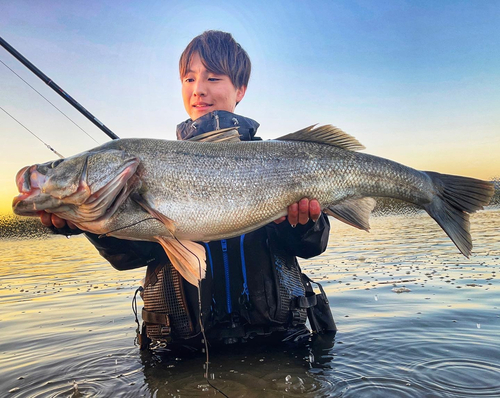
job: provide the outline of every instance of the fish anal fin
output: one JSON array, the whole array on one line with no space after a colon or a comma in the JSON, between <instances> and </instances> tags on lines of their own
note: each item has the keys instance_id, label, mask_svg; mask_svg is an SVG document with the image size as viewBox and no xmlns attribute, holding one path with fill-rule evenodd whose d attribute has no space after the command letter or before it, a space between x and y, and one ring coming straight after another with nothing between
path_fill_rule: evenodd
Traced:
<instances>
[{"instance_id":1,"label":"fish anal fin","mask_svg":"<svg viewBox=\"0 0 500 398\"><path fill-rule=\"evenodd\" d=\"M336 146L343 149L354 151L364 149L364 146L355 138L341 130L341 129L331 125L327 125L316 127L313 125L293 133L277 138L277 140L312 142L329 145Z\"/></svg>"},{"instance_id":2,"label":"fish anal fin","mask_svg":"<svg viewBox=\"0 0 500 398\"><path fill-rule=\"evenodd\" d=\"M374 208L376 203L375 199L368 197L364 197L366 198L350 199L346 200L338 204L331 206L324 210L325 213L347 224L362 230L369 231L370 227L369 222L369 217Z\"/></svg>"},{"instance_id":3,"label":"fish anal fin","mask_svg":"<svg viewBox=\"0 0 500 398\"><path fill-rule=\"evenodd\" d=\"M171 261L174 267L186 281L198 288L200 280L205 277L206 269L206 257L204 247L197 243L186 240L178 240L174 238L162 237L156 237L157 241L161 244L167 255Z\"/></svg>"},{"instance_id":4,"label":"fish anal fin","mask_svg":"<svg viewBox=\"0 0 500 398\"><path fill-rule=\"evenodd\" d=\"M130 195L130 198L140 205L144 210L148 212L151 216L157 219L164 224L171 234L175 237L175 231L176 229L175 222L166 216L161 213L151 205L150 205L149 201L144 198L145 197L136 193Z\"/></svg>"},{"instance_id":5,"label":"fish anal fin","mask_svg":"<svg viewBox=\"0 0 500 398\"><path fill-rule=\"evenodd\" d=\"M201 134L193 137L186 141L201 142L237 142L241 141L240 136L237 129L240 126L233 126L235 127L226 128L212 131Z\"/></svg>"}]
</instances>

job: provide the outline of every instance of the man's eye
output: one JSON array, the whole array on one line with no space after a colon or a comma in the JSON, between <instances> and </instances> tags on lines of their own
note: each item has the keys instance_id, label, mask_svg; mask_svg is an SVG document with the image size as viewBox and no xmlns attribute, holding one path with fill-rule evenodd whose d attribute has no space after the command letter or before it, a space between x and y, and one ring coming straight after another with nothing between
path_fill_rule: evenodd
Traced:
<instances>
[{"instance_id":1,"label":"man's eye","mask_svg":"<svg viewBox=\"0 0 500 398\"><path fill-rule=\"evenodd\" d=\"M210 81L219 81L222 79L213 77L208 79Z\"/></svg>"},{"instance_id":2,"label":"man's eye","mask_svg":"<svg viewBox=\"0 0 500 398\"><path fill-rule=\"evenodd\" d=\"M185 82L189 83L194 81L194 79L192 78L185 78L184 81Z\"/></svg>"}]
</instances>

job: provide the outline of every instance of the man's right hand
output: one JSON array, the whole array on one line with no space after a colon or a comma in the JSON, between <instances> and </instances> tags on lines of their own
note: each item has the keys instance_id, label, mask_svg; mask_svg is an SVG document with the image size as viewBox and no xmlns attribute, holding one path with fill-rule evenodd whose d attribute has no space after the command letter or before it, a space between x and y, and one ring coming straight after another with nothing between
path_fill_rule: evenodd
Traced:
<instances>
[{"instance_id":1,"label":"man's right hand","mask_svg":"<svg viewBox=\"0 0 500 398\"><path fill-rule=\"evenodd\" d=\"M57 216L58 215L48 213L44 211L43 210L40 214L40 218L41 222L44 226L50 227L54 227L59 229L67 226L71 229L77 229L77 226L70 221L65 220Z\"/></svg>"}]
</instances>

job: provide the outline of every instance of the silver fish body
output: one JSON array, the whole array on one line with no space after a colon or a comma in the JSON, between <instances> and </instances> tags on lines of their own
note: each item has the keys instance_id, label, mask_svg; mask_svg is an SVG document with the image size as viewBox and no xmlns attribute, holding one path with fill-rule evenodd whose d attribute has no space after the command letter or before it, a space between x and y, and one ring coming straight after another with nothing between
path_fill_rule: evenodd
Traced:
<instances>
[{"instance_id":1,"label":"silver fish body","mask_svg":"<svg viewBox=\"0 0 500 398\"><path fill-rule=\"evenodd\" d=\"M141 153L141 179L153 199L151 204L161 213L175 221L177 238L197 241L210 241L237 236L256 229L286 214L288 205L304 197L315 198L326 208L351 199L373 196L389 196L408 201L421 206L431 202L434 193L432 181L426 174L391 161L360 153L320 144L278 141L228 143L199 143L146 140L140 139L109 143L113 147L117 146L130 153Z\"/></svg>"},{"instance_id":2,"label":"silver fish body","mask_svg":"<svg viewBox=\"0 0 500 398\"><path fill-rule=\"evenodd\" d=\"M21 215L32 215L42 209L72 221L85 231L127 239L159 241L184 277L195 285L201 276L195 264L203 255L202 251L186 242L217 240L237 236L256 229L286 214L288 206L304 197L317 199L328 214L359 228L369 230L368 217L374 206L373 197L391 197L412 203L423 208L438 222L464 255L469 256L472 247L467 215L487 205L494 191L490 183L470 178L419 171L389 160L354 151L360 145L353 138L329 125L315 129L308 129L271 141L235 142L198 142L143 139L126 139L111 141L99 147L68 159L75 172L64 170L65 161L51 168L36 165L21 171L17 178L21 194L14 202L14 211ZM67 179L75 186L78 176L80 183L74 194L63 197L60 193L52 207L45 207L49 201L43 195L52 197L47 181L58 181L57 186L64 186ZM197 257L189 259L185 249ZM31 192L34 185L40 192ZM74 163L87 165L75 167Z\"/></svg>"}]
</instances>

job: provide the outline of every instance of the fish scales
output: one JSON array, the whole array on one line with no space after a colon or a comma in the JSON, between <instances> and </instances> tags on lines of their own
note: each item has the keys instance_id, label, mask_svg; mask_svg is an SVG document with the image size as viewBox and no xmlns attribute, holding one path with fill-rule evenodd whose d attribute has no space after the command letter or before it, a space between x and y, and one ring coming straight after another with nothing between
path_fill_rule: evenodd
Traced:
<instances>
[{"instance_id":1,"label":"fish scales","mask_svg":"<svg viewBox=\"0 0 500 398\"><path fill-rule=\"evenodd\" d=\"M123 149L132 153L142 152L141 162L146 172L141 176L153 197L159 198L155 205L160 212L177 221L177 237L193 240L216 240L240 235L267 223L286 214L287 206L305 197L316 198L323 206L329 206L351 197L376 196L392 196L404 200L418 201L421 205L431 200L430 195L418 195L430 188L430 179L422 173L385 159L320 144L285 141L273 141L230 143L194 143L178 141L161 141L151 140L146 145L143 140L125 139L118 142L112 141L107 146Z\"/></svg>"},{"instance_id":2,"label":"fish scales","mask_svg":"<svg viewBox=\"0 0 500 398\"><path fill-rule=\"evenodd\" d=\"M462 254L469 256L472 248L468 215L486 206L495 192L491 183L471 178L419 171L386 159L354 151L362 146L354 139L331 125L315 128L308 128L273 141L237 142L202 142L131 139L116 140L64 160L25 167L18 172L16 179L20 194L13 201L14 212L19 215L36 216L42 209L75 223L82 230L124 239L156 241L162 245L173 264L188 282L197 285L204 274L205 254L203 247L193 242L224 239L250 232L286 214L288 206L304 197L317 199L326 213L360 229L369 230L368 218L375 204L373 197L390 197L412 203L425 209L450 237Z\"/></svg>"}]
</instances>

